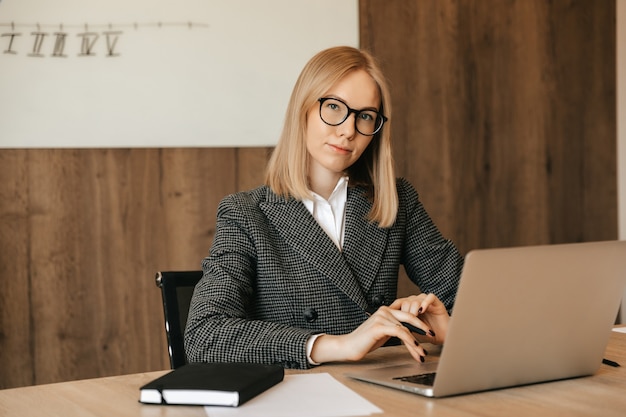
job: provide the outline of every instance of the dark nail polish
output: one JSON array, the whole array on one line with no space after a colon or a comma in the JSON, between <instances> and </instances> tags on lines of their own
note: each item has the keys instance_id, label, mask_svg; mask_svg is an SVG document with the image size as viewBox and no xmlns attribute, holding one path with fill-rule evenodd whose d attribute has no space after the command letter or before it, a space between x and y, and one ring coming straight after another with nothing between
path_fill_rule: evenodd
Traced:
<instances>
[{"instance_id":1,"label":"dark nail polish","mask_svg":"<svg viewBox=\"0 0 626 417\"><path fill-rule=\"evenodd\" d=\"M419 346L419 343L416 339L414 342L416 346Z\"/></svg>"},{"instance_id":2,"label":"dark nail polish","mask_svg":"<svg viewBox=\"0 0 626 417\"><path fill-rule=\"evenodd\" d=\"M431 329L428 333L433 337L434 337L436 336L434 331Z\"/></svg>"},{"instance_id":3,"label":"dark nail polish","mask_svg":"<svg viewBox=\"0 0 626 417\"><path fill-rule=\"evenodd\" d=\"M423 309L421 306L418 311L418 315L422 313Z\"/></svg>"},{"instance_id":4,"label":"dark nail polish","mask_svg":"<svg viewBox=\"0 0 626 417\"><path fill-rule=\"evenodd\" d=\"M423 350L426 356L427 355L429 354L427 350L423 349Z\"/></svg>"},{"instance_id":5,"label":"dark nail polish","mask_svg":"<svg viewBox=\"0 0 626 417\"><path fill-rule=\"evenodd\" d=\"M425 360L424 356L420 356L420 360L423 364L425 361Z\"/></svg>"}]
</instances>

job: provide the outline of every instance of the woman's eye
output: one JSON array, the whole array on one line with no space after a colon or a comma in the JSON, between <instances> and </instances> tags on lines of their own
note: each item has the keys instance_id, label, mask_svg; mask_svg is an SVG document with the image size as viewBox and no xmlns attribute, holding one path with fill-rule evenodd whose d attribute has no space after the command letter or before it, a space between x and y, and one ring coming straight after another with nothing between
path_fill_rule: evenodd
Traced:
<instances>
[{"instance_id":1,"label":"woman's eye","mask_svg":"<svg viewBox=\"0 0 626 417\"><path fill-rule=\"evenodd\" d=\"M374 117L372 114L363 112L364 113L360 113L360 118L365 121L370 122L374 121Z\"/></svg>"}]
</instances>

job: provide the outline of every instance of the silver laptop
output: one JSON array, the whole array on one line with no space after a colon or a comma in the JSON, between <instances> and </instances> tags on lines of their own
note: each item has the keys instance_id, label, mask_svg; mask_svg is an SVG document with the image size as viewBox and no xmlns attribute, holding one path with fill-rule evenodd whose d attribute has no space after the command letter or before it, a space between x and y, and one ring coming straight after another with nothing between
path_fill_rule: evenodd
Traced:
<instances>
[{"instance_id":1,"label":"silver laptop","mask_svg":"<svg viewBox=\"0 0 626 417\"><path fill-rule=\"evenodd\" d=\"M626 240L583 243L475 250L467 255L445 344L438 359L430 358L423 365L416 362L350 373L349 377L432 397L440 397L590 375L599 370L612 327L616 319L626 283Z\"/></svg>"}]
</instances>

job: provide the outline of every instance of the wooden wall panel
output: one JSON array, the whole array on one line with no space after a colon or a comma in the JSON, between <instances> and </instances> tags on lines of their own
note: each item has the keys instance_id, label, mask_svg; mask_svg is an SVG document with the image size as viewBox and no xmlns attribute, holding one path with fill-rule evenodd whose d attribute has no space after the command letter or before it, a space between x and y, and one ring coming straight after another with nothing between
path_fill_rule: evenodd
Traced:
<instances>
[{"instance_id":1,"label":"wooden wall panel","mask_svg":"<svg viewBox=\"0 0 626 417\"><path fill-rule=\"evenodd\" d=\"M464 253L473 248L612 239L617 238L615 71L615 5L613 1L599 2L588 0L468 0L464 1L438 0L405 1L363 0L360 4L361 46L371 50L381 61L393 87L393 131L399 172L415 184L426 206L444 233L455 241Z\"/></svg>"},{"instance_id":2,"label":"wooden wall panel","mask_svg":"<svg viewBox=\"0 0 626 417\"><path fill-rule=\"evenodd\" d=\"M30 310L30 292L29 287L30 279L29 248L30 231L28 219L28 163L26 153L0 151L0 362L2 366L0 373L0 388L33 384L34 374L32 347L33 334Z\"/></svg>"},{"instance_id":3,"label":"wooden wall panel","mask_svg":"<svg viewBox=\"0 0 626 417\"><path fill-rule=\"evenodd\" d=\"M260 184L269 148L251 148L244 151L226 147L222 149L108 149L61 150L4 150L0 152L1 196L0 267L0 359L5 365L0 375L0 388L168 368L160 294L154 282L155 271L171 269L199 269L213 238L217 205L223 196L249 184Z\"/></svg>"},{"instance_id":4,"label":"wooden wall panel","mask_svg":"<svg viewBox=\"0 0 626 417\"><path fill-rule=\"evenodd\" d=\"M236 180L236 190L247 190L255 188L263 184L266 167L268 161L271 155L272 148L238 148L236 151L237 159Z\"/></svg>"}]
</instances>

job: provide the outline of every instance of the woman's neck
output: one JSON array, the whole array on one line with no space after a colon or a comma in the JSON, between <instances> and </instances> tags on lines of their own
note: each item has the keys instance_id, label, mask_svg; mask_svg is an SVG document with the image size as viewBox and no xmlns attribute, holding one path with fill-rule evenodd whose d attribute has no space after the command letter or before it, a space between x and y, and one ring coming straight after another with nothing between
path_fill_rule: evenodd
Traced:
<instances>
[{"instance_id":1,"label":"woman's neck","mask_svg":"<svg viewBox=\"0 0 626 417\"><path fill-rule=\"evenodd\" d=\"M309 175L309 186L311 190L325 199L328 200L335 188L340 178L344 177L346 175L342 173L334 173L328 172L322 173L318 172L317 175Z\"/></svg>"}]
</instances>

